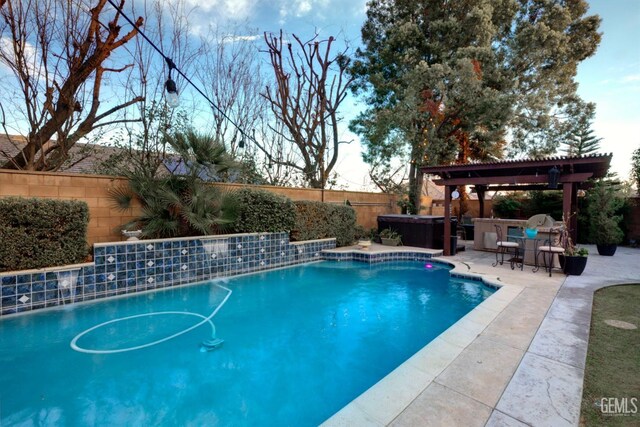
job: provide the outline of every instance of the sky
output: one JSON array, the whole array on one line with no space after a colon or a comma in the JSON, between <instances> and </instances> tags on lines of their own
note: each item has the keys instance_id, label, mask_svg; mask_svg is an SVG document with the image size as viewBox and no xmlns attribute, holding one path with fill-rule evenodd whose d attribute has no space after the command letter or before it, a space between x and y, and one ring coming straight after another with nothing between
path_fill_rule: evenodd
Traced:
<instances>
[{"instance_id":1,"label":"sky","mask_svg":"<svg viewBox=\"0 0 640 427\"><path fill-rule=\"evenodd\" d=\"M596 116L592 126L596 136L602 138L600 152L613 153L612 168L623 179L629 179L632 151L640 146L640 0L590 0L588 14L598 14L603 19L599 30L604 34L596 54L579 65L577 77L579 95L586 101L596 103ZM223 26L236 22L257 30L257 35L265 31L276 33L282 29L287 33L294 33L303 39L309 39L318 32L321 40L333 35L338 40L334 46L338 52L339 42L346 41L352 53L360 43L360 30L366 18L366 0L184 0L195 9L188 18L194 31L216 23ZM348 122L364 108L363 100L350 96L342 104L340 112L344 118L340 134L341 141L352 141L340 146L339 159L335 169L338 176L338 187L353 190L374 190L367 175L369 166L362 161L362 149L358 136L348 131ZM263 43L259 37L255 43Z\"/></svg>"},{"instance_id":2,"label":"sky","mask_svg":"<svg viewBox=\"0 0 640 427\"><path fill-rule=\"evenodd\" d=\"M624 179L629 179L632 151L640 146L640 0L591 0L588 14L599 14L602 19L600 30L604 35L596 54L579 65L577 77L579 95L586 101L596 103L596 117L592 126L596 136L602 138L600 152L613 154L611 169ZM350 45L354 48L359 44L360 29L365 20L366 2L362 0L353 1L341 0L279 0L275 1L247 0L218 0L208 3L211 11L218 11L218 19L232 18L244 20L261 31L279 31L282 27L286 32L311 36L316 30L322 35L333 35L350 41ZM366 189L368 182L367 165L361 160L361 149L358 137L346 130L346 123L341 138L353 141L348 145L342 145L339 163L336 168L339 178L338 183L354 190ZM353 117L362 106L361 100L351 98L343 106L342 111L345 117ZM191 0L195 6L199 0Z\"/></svg>"}]
</instances>

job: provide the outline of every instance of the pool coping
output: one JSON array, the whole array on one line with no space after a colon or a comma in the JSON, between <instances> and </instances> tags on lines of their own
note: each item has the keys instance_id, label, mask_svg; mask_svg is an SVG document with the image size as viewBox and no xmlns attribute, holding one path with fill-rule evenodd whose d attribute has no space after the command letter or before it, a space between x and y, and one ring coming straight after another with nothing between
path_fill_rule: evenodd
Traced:
<instances>
[{"instance_id":1,"label":"pool coping","mask_svg":"<svg viewBox=\"0 0 640 427\"><path fill-rule=\"evenodd\" d=\"M408 408L411 403L432 384L436 378L458 358L526 287L502 281L498 276L490 276L471 273L468 265L449 259L434 257L434 261L452 266L451 276L471 279L499 289L407 360L324 422L321 426L389 425ZM340 248L344 251L375 253L369 250ZM412 251L425 252L417 248L405 248L396 248L395 251ZM394 249L379 248L378 251L393 252Z\"/></svg>"}]
</instances>

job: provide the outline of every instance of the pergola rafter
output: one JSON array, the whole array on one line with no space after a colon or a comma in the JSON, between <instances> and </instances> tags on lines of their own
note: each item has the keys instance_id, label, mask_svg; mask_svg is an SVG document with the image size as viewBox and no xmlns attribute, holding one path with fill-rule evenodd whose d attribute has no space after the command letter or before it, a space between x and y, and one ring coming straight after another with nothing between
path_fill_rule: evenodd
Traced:
<instances>
[{"instance_id":1,"label":"pergola rafter","mask_svg":"<svg viewBox=\"0 0 640 427\"><path fill-rule=\"evenodd\" d=\"M477 193L480 206L480 218L484 217L484 196L487 191L521 191L563 189L563 216L569 218L570 234L575 242L577 237L577 200L578 189L586 188L588 179L605 177L609 168L612 154L598 155L578 156L576 157L550 157L546 158L472 163L422 167L420 171L424 174L437 175L440 179L434 179L434 184L445 186L445 225L444 254L450 256L451 216L451 195L456 186L473 185ZM559 172L556 188L549 188L550 177L549 172L554 168Z\"/></svg>"}]
</instances>

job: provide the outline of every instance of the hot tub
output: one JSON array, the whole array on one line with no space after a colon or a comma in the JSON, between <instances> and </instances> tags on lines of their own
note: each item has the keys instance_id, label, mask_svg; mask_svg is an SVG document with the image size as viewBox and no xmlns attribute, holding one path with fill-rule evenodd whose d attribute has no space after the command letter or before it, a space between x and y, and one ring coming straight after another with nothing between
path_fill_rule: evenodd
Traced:
<instances>
[{"instance_id":1,"label":"hot tub","mask_svg":"<svg viewBox=\"0 0 640 427\"><path fill-rule=\"evenodd\" d=\"M378 216L378 232L388 228L398 232L401 235L402 243L407 246L437 249L444 249L444 216L418 215L402 215L393 214ZM456 247L456 236L457 218L451 218L452 252Z\"/></svg>"}]
</instances>

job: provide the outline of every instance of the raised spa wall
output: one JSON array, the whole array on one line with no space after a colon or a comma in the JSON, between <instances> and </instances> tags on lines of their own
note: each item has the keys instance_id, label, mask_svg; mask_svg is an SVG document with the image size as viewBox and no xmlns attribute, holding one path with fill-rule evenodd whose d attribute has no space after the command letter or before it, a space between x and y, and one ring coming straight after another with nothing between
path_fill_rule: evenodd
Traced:
<instances>
[{"instance_id":1,"label":"raised spa wall","mask_svg":"<svg viewBox=\"0 0 640 427\"><path fill-rule=\"evenodd\" d=\"M291 243L287 232L241 234L94 244L94 262L69 266L0 273L1 293L0 314L6 315L49 307L180 285L218 277L229 276L264 270L321 259L322 250L336 247L335 238Z\"/></svg>"}]
</instances>

